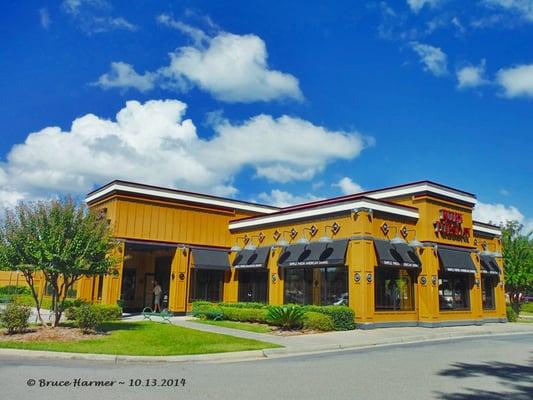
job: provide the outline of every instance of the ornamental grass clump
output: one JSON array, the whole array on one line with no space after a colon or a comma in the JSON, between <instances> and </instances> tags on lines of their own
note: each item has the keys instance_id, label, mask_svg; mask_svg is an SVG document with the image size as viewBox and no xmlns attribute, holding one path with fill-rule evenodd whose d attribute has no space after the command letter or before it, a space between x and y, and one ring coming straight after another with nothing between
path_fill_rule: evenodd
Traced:
<instances>
[{"instance_id":1,"label":"ornamental grass clump","mask_svg":"<svg viewBox=\"0 0 533 400\"><path fill-rule=\"evenodd\" d=\"M285 305L281 306L269 306L267 309L267 320L270 324L278 326L285 330L290 329L298 329L302 327L305 313L305 311L302 307L295 305Z\"/></svg>"}]
</instances>

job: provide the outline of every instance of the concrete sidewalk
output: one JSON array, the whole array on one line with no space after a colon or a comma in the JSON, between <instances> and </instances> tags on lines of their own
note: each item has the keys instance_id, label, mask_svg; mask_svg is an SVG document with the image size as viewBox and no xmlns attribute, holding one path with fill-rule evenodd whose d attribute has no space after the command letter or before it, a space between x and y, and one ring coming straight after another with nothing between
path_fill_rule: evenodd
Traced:
<instances>
[{"instance_id":1,"label":"concrete sidewalk","mask_svg":"<svg viewBox=\"0 0 533 400\"><path fill-rule=\"evenodd\" d=\"M340 331L321 333L290 336L256 333L193 322L188 318L181 317L180 319L172 319L173 324L194 329L230 335L274 343L284 347L279 349L268 349L263 351L267 357L298 354L345 349L365 348L374 346L391 345L406 343L413 343L458 338L514 334L533 334L533 323L492 323L479 326L466 326L431 328L414 327L386 328L367 330Z\"/></svg>"}]
</instances>

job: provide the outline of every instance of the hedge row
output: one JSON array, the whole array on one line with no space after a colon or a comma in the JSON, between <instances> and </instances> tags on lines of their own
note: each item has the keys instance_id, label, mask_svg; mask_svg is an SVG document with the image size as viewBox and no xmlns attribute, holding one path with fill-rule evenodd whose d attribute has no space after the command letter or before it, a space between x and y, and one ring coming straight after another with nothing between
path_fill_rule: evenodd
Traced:
<instances>
[{"instance_id":1,"label":"hedge row","mask_svg":"<svg viewBox=\"0 0 533 400\"><path fill-rule=\"evenodd\" d=\"M334 330L342 331L345 330L351 330L355 329L355 312L350 308L346 306L337 306L333 305L327 306L317 306L310 305L302 307L308 312L314 312L324 314L329 316L333 319Z\"/></svg>"},{"instance_id":2,"label":"hedge row","mask_svg":"<svg viewBox=\"0 0 533 400\"><path fill-rule=\"evenodd\" d=\"M65 311L65 315L68 320L76 320L78 311L83 307L90 306L93 312L97 313L101 321L111 321L120 320L122 317L122 309L117 305L95 304L90 305L83 302L82 304L75 306L68 307Z\"/></svg>"},{"instance_id":3,"label":"hedge row","mask_svg":"<svg viewBox=\"0 0 533 400\"><path fill-rule=\"evenodd\" d=\"M0 296L5 297L3 296L18 295L31 295L30 287L26 286L7 285L5 286L0 287Z\"/></svg>"},{"instance_id":4,"label":"hedge row","mask_svg":"<svg viewBox=\"0 0 533 400\"><path fill-rule=\"evenodd\" d=\"M237 321L242 322L274 323L268 320L268 314L269 306L259 303L215 303L204 301L193 302L192 311L193 316L204 319ZM355 314L353 310L345 306L311 306L291 305L289 306L301 309L305 314L303 324L305 328L323 330L350 330L355 329ZM248 304L253 306L247 307Z\"/></svg>"}]
</instances>

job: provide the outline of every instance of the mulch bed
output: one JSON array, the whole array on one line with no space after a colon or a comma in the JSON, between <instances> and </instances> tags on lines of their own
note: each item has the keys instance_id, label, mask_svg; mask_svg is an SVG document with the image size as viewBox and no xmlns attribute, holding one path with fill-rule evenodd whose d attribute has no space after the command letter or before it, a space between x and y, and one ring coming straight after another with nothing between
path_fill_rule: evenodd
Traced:
<instances>
[{"instance_id":1,"label":"mulch bed","mask_svg":"<svg viewBox=\"0 0 533 400\"><path fill-rule=\"evenodd\" d=\"M280 328L276 327L274 327L272 331L269 333L271 334L279 336L296 336L309 334L324 333L324 332L316 330L307 329L295 330L284 330Z\"/></svg>"},{"instance_id":2,"label":"mulch bed","mask_svg":"<svg viewBox=\"0 0 533 400\"><path fill-rule=\"evenodd\" d=\"M105 333L85 334L78 328L60 327L54 328L32 328L23 333L17 333L10 335L6 334L4 330L0 330L0 341L32 342L47 341L74 341L98 338L106 335Z\"/></svg>"}]
</instances>

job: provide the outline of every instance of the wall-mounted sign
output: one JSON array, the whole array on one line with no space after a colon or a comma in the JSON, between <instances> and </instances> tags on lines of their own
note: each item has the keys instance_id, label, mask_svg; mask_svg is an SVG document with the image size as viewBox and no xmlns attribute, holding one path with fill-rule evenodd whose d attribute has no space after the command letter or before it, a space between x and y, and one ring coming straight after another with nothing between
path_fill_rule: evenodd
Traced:
<instances>
[{"instance_id":1,"label":"wall-mounted sign","mask_svg":"<svg viewBox=\"0 0 533 400\"><path fill-rule=\"evenodd\" d=\"M453 211L442 209L439 212L439 219L433 223L434 226L435 234L444 238L463 241L468 241L471 234L471 229L463 226L463 214Z\"/></svg>"}]
</instances>

